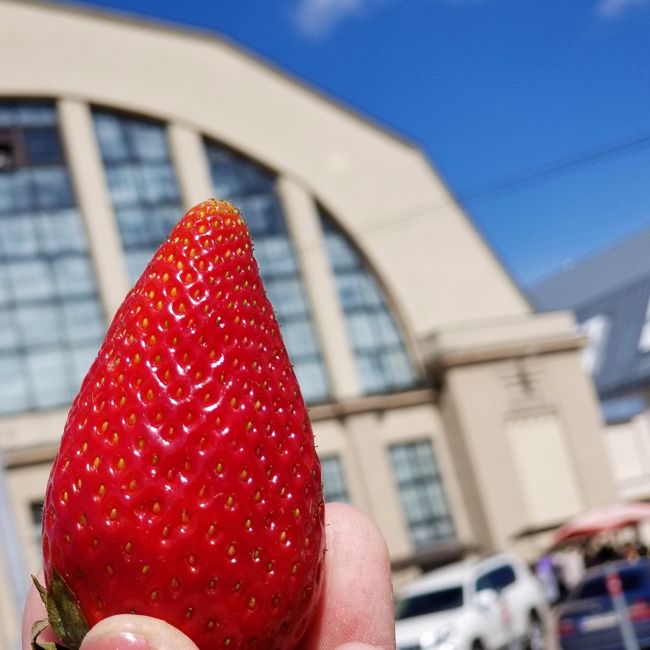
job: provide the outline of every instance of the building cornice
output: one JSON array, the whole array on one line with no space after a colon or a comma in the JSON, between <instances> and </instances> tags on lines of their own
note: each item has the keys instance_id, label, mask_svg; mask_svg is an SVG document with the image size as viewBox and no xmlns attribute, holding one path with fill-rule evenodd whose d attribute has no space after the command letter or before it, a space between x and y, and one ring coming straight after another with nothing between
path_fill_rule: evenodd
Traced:
<instances>
[{"instance_id":1,"label":"building cornice","mask_svg":"<svg viewBox=\"0 0 650 650\"><path fill-rule=\"evenodd\" d=\"M573 316L568 312L554 312L546 314L535 314L528 316L477 323L467 326L442 330L425 339L422 344L423 355L426 365L435 373L453 367L525 357L579 350L587 344L587 338L577 332Z\"/></svg>"},{"instance_id":2,"label":"building cornice","mask_svg":"<svg viewBox=\"0 0 650 650\"><path fill-rule=\"evenodd\" d=\"M331 419L338 419L357 414L386 411L433 403L437 399L436 391L430 388L422 388L404 392L376 395L364 396L348 400L313 406L309 408L310 419L315 422Z\"/></svg>"}]
</instances>

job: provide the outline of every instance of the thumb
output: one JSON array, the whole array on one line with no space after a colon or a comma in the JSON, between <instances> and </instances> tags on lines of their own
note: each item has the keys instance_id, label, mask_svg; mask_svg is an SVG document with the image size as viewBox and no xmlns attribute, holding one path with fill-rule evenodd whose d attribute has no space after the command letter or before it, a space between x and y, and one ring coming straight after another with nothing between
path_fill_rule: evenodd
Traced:
<instances>
[{"instance_id":1,"label":"thumb","mask_svg":"<svg viewBox=\"0 0 650 650\"><path fill-rule=\"evenodd\" d=\"M184 634L178 629L159 619L144 616L128 615L117 615L102 620L90 630L82 642L80 650L198 650L197 646Z\"/></svg>"}]
</instances>

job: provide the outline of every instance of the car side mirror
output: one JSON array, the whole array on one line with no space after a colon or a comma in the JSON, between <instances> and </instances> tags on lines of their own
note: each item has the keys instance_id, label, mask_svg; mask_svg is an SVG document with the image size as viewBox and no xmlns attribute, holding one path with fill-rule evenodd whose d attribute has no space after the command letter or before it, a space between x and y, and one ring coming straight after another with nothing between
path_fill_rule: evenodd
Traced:
<instances>
[{"instance_id":1,"label":"car side mirror","mask_svg":"<svg viewBox=\"0 0 650 650\"><path fill-rule=\"evenodd\" d=\"M498 604L499 598L497 592L491 589L485 589L480 591L476 595L476 602L479 608L483 610L489 610L494 608Z\"/></svg>"}]
</instances>

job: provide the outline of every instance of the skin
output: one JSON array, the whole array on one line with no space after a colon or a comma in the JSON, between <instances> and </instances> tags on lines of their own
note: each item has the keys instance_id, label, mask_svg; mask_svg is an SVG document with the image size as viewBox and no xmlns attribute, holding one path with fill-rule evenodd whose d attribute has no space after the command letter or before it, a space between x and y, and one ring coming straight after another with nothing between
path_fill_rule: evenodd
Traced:
<instances>
[{"instance_id":1,"label":"skin","mask_svg":"<svg viewBox=\"0 0 650 650\"><path fill-rule=\"evenodd\" d=\"M395 650L393 605L389 557L383 537L371 520L353 507L342 504L328 504L325 510L327 546L324 591L315 617L300 650L367 650L374 647ZM81 650L197 650L196 646L181 632L160 620L141 616L121 615L107 618L96 625L84 639ZM36 592L32 590L27 600L23 623L23 650L30 650L29 632L34 621L45 618L44 609ZM47 631L42 638L49 639Z\"/></svg>"}]
</instances>

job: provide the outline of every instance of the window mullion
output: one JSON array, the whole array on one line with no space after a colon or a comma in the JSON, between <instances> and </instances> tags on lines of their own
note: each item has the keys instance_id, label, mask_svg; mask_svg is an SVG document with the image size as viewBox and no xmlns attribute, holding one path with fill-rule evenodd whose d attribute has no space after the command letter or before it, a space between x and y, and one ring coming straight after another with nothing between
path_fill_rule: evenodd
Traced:
<instances>
[{"instance_id":1,"label":"window mullion","mask_svg":"<svg viewBox=\"0 0 650 650\"><path fill-rule=\"evenodd\" d=\"M183 204L187 210L196 204L213 196L214 192L202 136L194 131L178 124L170 124L167 131L171 155L176 172Z\"/></svg>"},{"instance_id":2,"label":"window mullion","mask_svg":"<svg viewBox=\"0 0 650 650\"><path fill-rule=\"evenodd\" d=\"M58 105L62 138L75 191L87 234L91 258L94 264L103 308L108 321L117 310L129 288L129 280L124 259L124 254L109 194L95 135L90 108L84 103L69 99L62 99Z\"/></svg>"},{"instance_id":3,"label":"window mullion","mask_svg":"<svg viewBox=\"0 0 650 650\"><path fill-rule=\"evenodd\" d=\"M343 313L336 289L332 272L328 261L316 206L312 198L298 183L287 177L279 177L278 182L278 190L287 218L287 224L296 249L314 321L322 347L323 354L332 382L333 395L339 399L347 399L361 395L361 386L352 349L346 331Z\"/></svg>"}]
</instances>

